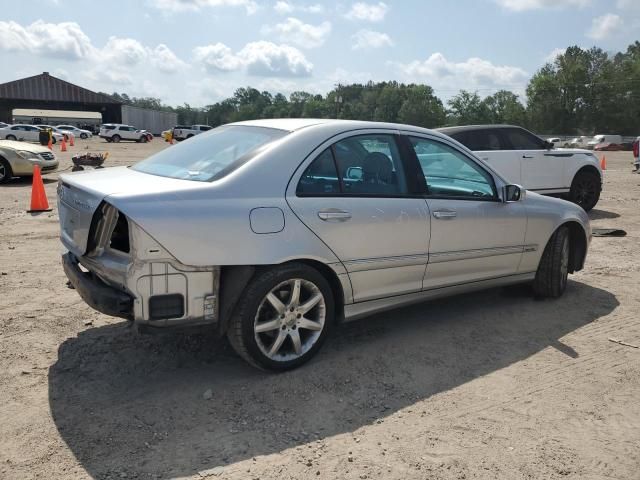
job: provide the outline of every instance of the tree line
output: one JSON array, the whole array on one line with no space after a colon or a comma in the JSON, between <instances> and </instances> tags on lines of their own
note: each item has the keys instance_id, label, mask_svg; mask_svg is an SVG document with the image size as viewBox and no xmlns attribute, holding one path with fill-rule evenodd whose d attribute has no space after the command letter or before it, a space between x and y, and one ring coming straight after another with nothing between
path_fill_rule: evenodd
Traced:
<instances>
[{"instance_id":1,"label":"tree line","mask_svg":"<svg viewBox=\"0 0 640 480\"><path fill-rule=\"evenodd\" d=\"M151 97L138 98L116 93L111 95L125 104L178 113L178 124L208 124L213 126L236 121L261 118L301 117L354 119L404 123L431 128L452 125L507 123L526 127L538 133L581 134L610 133L633 135L640 133L640 42L636 41L623 52L612 54L595 47L588 49L572 46L536 72L526 86L526 100L507 90L501 90L483 98L476 92L463 90L445 102L436 96L432 87L421 84L405 84L394 81L360 84L338 85L324 96L296 90L287 97L280 93L273 94L250 87L238 88L232 97L204 107L193 107L188 104L175 107L164 105L160 99Z\"/></svg>"}]
</instances>

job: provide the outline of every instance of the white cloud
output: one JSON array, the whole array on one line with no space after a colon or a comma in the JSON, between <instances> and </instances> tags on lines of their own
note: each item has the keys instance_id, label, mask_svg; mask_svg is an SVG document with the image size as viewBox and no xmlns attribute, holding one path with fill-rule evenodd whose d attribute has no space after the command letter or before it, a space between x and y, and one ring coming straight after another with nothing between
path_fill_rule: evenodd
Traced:
<instances>
[{"instance_id":1,"label":"white cloud","mask_svg":"<svg viewBox=\"0 0 640 480\"><path fill-rule=\"evenodd\" d=\"M228 47L221 43L196 47L194 51L194 58L204 66L209 72L232 71L244 68L248 74L259 76L290 77L297 77L310 76L313 66L299 50L294 47L284 44L279 45L266 41L259 41L246 44L241 50L235 53Z\"/></svg>"},{"instance_id":2,"label":"white cloud","mask_svg":"<svg viewBox=\"0 0 640 480\"><path fill-rule=\"evenodd\" d=\"M533 10L547 8L583 7L584 7L590 4L592 0L495 0L499 5L506 9L519 12L522 11Z\"/></svg>"},{"instance_id":3,"label":"white cloud","mask_svg":"<svg viewBox=\"0 0 640 480\"><path fill-rule=\"evenodd\" d=\"M127 66L131 66L139 64L147 58L148 52L146 48L137 40L129 38L110 37L102 51L102 58L110 63Z\"/></svg>"},{"instance_id":4,"label":"white cloud","mask_svg":"<svg viewBox=\"0 0 640 480\"><path fill-rule=\"evenodd\" d=\"M313 66L300 51L293 47L284 44L278 45L265 41L259 41L247 44L237 55L242 59L249 74L261 76L308 76L312 73Z\"/></svg>"},{"instance_id":5,"label":"white cloud","mask_svg":"<svg viewBox=\"0 0 640 480\"><path fill-rule=\"evenodd\" d=\"M305 23L293 17L289 17L285 22L277 24L273 27L267 27L263 28L263 33L277 32L281 41L294 44L304 48L315 48L321 46L329 35L331 31L332 27L330 22L326 21L316 26Z\"/></svg>"},{"instance_id":6,"label":"white cloud","mask_svg":"<svg viewBox=\"0 0 640 480\"><path fill-rule=\"evenodd\" d=\"M160 70L166 73L174 73L180 70L187 68L187 64L177 57L173 51L170 48L163 44L159 44L152 52L150 52L152 64Z\"/></svg>"},{"instance_id":7,"label":"white cloud","mask_svg":"<svg viewBox=\"0 0 640 480\"><path fill-rule=\"evenodd\" d=\"M293 13L297 11L316 14L320 14L325 12L325 7L320 4L305 5L301 4L295 4L291 2L283 0L278 0L274 5L274 10L279 14L283 15L287 15Z\"/></svg>"},{"instance_id":8,"label":"white cloud","mask_svg":"<svg viewBox=\"0 0 640 480\"><path fill-rule=\"evenodd\" d=\"M554 48L549 54L544 57L544 61L548 63L553 63L556 59L559 56L564 54L566 50L566 48Z\"/></svg>"},{"instance_id":9,"label":"white cloud","mask_svg":"<svg viewBox=\"0 0 640 480\"><path fill-rule=\"evenodd\" d=\"M0 50L15 51L27 51L33 54L75 60L85 58L93 54L94 49L88 36L84 33L76 22L65 22L54 24L39 20L25 27L13 21L5 22L0 20Z\"/></svg>"},{"instance_id":10,"label":"white cloud","mask_svg":"<svg viewBox=\"0 0 640 480\"><path fill-rule=\"evenodd\" d=\"M189 12L195 12L199 11L203 8L228 7L244 7L248 15L256 12L258 8L257 2L250 0L150 0L148 4L163 11L171 11L176 13Z\"/></svg>"},{"instance_id":11,"label":"white cloud","mask_svg":"<svg viewBox=\"0 0 640 480\"><path fill-rule=\"evenodd\" d=\"M240 58L234 54L230 48L224 44L219 43L196 47L193 52L195 60L203 64L208 71L230 71L237 70L242 67L242 62Z\"/></svg>"},{"instance_id":12,"label":"white cloud","mask_svg":"<svg viewBox=\"0 0 640 480\"><path fill-rule=\"evenodd\" d=\"M363 49L380 48L386 46L392 46L393 42L388 34L370 30L364 30L364 29L351 36L354 42L352 49L356 50Z\"/></svg>"},{"instance_id":13,"label":"white cloud","mask_svg":"<svg viewBox=\"0 0 640 480\"><path fill-rule=\"evenodd\" d=\"M350 10L346 13L345 17L352 20L356 20L372 22L379 22L383 20L388 12L389 8L385 3L381 2L375 4L371 4L363 2L357 2L351 6Z\"/></svg>"},{"instance_id":14,"label":"white cloud","mask_svg":"<svg viewBox=\"0 0 640 480\"><path fill-rule=\"evenodd\" d=\"M591 29L588 31L587 36L596 40L602 40L616 33L616 31L622 27L623 21L621 17L616 14L609 13L593 19Z\"/></svg>"},{"instance_id":15,"label":"white cloud","mask_svg":"<svg viewBox=\"0 0 640 480\"><path fill-rule=\"evenodd\" d=\"M396 64L404 74L413 80L431 83L437 86L457 89L462 88L469 89L502 87L506 88L524 85L528 77L528 73L519 67L494 65L490 61L478 58L470 58L463 62L453 62L446 59L442 53L434 53L427 59L423 61L414 61L408 64Z\"/></svg>"}]
</instances>

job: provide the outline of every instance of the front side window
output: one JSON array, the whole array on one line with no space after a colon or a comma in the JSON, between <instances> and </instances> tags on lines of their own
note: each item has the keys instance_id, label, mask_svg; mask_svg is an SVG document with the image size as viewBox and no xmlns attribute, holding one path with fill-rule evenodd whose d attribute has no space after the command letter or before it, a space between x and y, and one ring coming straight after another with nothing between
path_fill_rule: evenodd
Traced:
<instances>
[{"instance_id":1,"label":"front side window","mask_svg":"<svg viewBox=\"0 0 640 480\"><path fill-rule=\"evenodd\" d=\"M542 150L546 149L544 141L524 130L514 128L505 129L506 136L513 150Z\"/></svg>"},{"instance_id":2,"label":"front side window","mask_svg":"<svg viewBox=\"0 0 640 480\"><path fill-rule=\"evenodd\" d=\"M426 181L429 196L469 199L495 199L496 195L492 176L470 159L460 152L442 143L428 139L416 137L409 137L410 142L415 152Z\"/></svg>"},{"instance_id":3,"label":"front side window","mask_svg":"<svg viewBox=\"0 0 640 480\"><path fill-rule=\"evenodd\" d=\"M476 130L467 132L467 141L465 144L471 151L489 151L502 150L506 149L503 145L499 133L494 130L490 130Z\"/></svg>"},{"instance_id":4,"label":"front side window","mask_svg":"<svg viewBox=\"0 0 640 480\"><path fill-rule=\"evenodd\" d=\"M215 180L220 178L247 161L272 142L286 135L287 131L276 129L260 127L233 125L229 125L216 128L205 134L195 136L187 142L181 143L173 147L162 151L132 166L134 170L155 175L173 178L207 182Z\"/></svg>"}]
</instances>

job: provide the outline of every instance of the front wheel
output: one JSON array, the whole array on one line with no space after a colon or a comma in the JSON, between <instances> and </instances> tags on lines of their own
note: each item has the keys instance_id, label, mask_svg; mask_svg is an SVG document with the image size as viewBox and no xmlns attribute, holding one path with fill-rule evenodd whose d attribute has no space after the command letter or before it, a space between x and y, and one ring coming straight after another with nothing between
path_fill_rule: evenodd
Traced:
<instances>
[{"instance_id":1,"label":"front wheel","mask_svg":"<svg viewBox=\"0 0 640 480\"><path fill-rule=\"evenodd\" d=\"M239 355L251 364L259 368L276 371L288 370L299 366L313 357L321 347L332 325L334 318L334 301L331 289L326 279L316 270L304 264L293 263L272 268L259 274L249 283L238 302L236 309L231 319L227 335L232 346Z\"/></svg>"},{"instance_id":2,"label":"front wheel","mask_svg":"<svg viewBox=\"0 0 640 480\"><path fill-rule=\"evenodd\" d=\"M569 231L566 226L562 226L552 235L546 246L540 261L533 284L533 289L536 296L548 298L558 298L564 293L567 284L568 276L570 254L569 241Z\"/></svg>"},{"instance_id":3,"label":"front wheel","mask_svg":"<svg viewBox=\"0 0 640 480\"><path fill-rule=\"evenodd\" d=\"M13 173L10 165L4 158L0 158L0 184L8 182L12 177Z\"/></svg>"},{"instance_id":4,"label":"front wheel","mask_svg":"<svg viewBox=\"0 0 640 480\"><path fill-rule=\"evenodd\" d=\"M87 134L83 133L81 133L80 136L80 138L84 140L85 139L87 139Z\"/></svg>"}]
</instances>

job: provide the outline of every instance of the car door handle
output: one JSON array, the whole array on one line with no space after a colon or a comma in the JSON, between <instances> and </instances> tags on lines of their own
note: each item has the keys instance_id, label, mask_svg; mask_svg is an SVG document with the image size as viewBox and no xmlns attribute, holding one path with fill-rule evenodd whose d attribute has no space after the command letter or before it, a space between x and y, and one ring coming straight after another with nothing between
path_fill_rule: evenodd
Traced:
<instances>
[{"instance_id":1,"label":"car door handle","mask_svg":"<svg viewBox=\"0 0 640 480\"><path fill-rule=\"evenodd\" d=\"M448 210L438 210L440 211L435 211L433 212L433 216L437 219L449 219L454 218L458 215L456 211Z\"/></svg>"},{"instance_id":2,"label":"car door handle","mask_svg":"<svg viewBox=\"0 0 640 480\"><path fill-rule=\"evenodd\" d=\"M321 220L325 221L342 222L349 220L351 217L351 213L347 211L343 210L335 209L326 209L318 212L318 216Z\"/></svg>"},{"instance_id":3,"label":"car door handle","mask_svg":"<svg viewBox=\"0 0 640 480\"><path fill-rule=\"evenodd\" d=\"M524 159L532 159L535 157L532 155L523 154L522 157Z\"/></svg>"}]
</instances>

